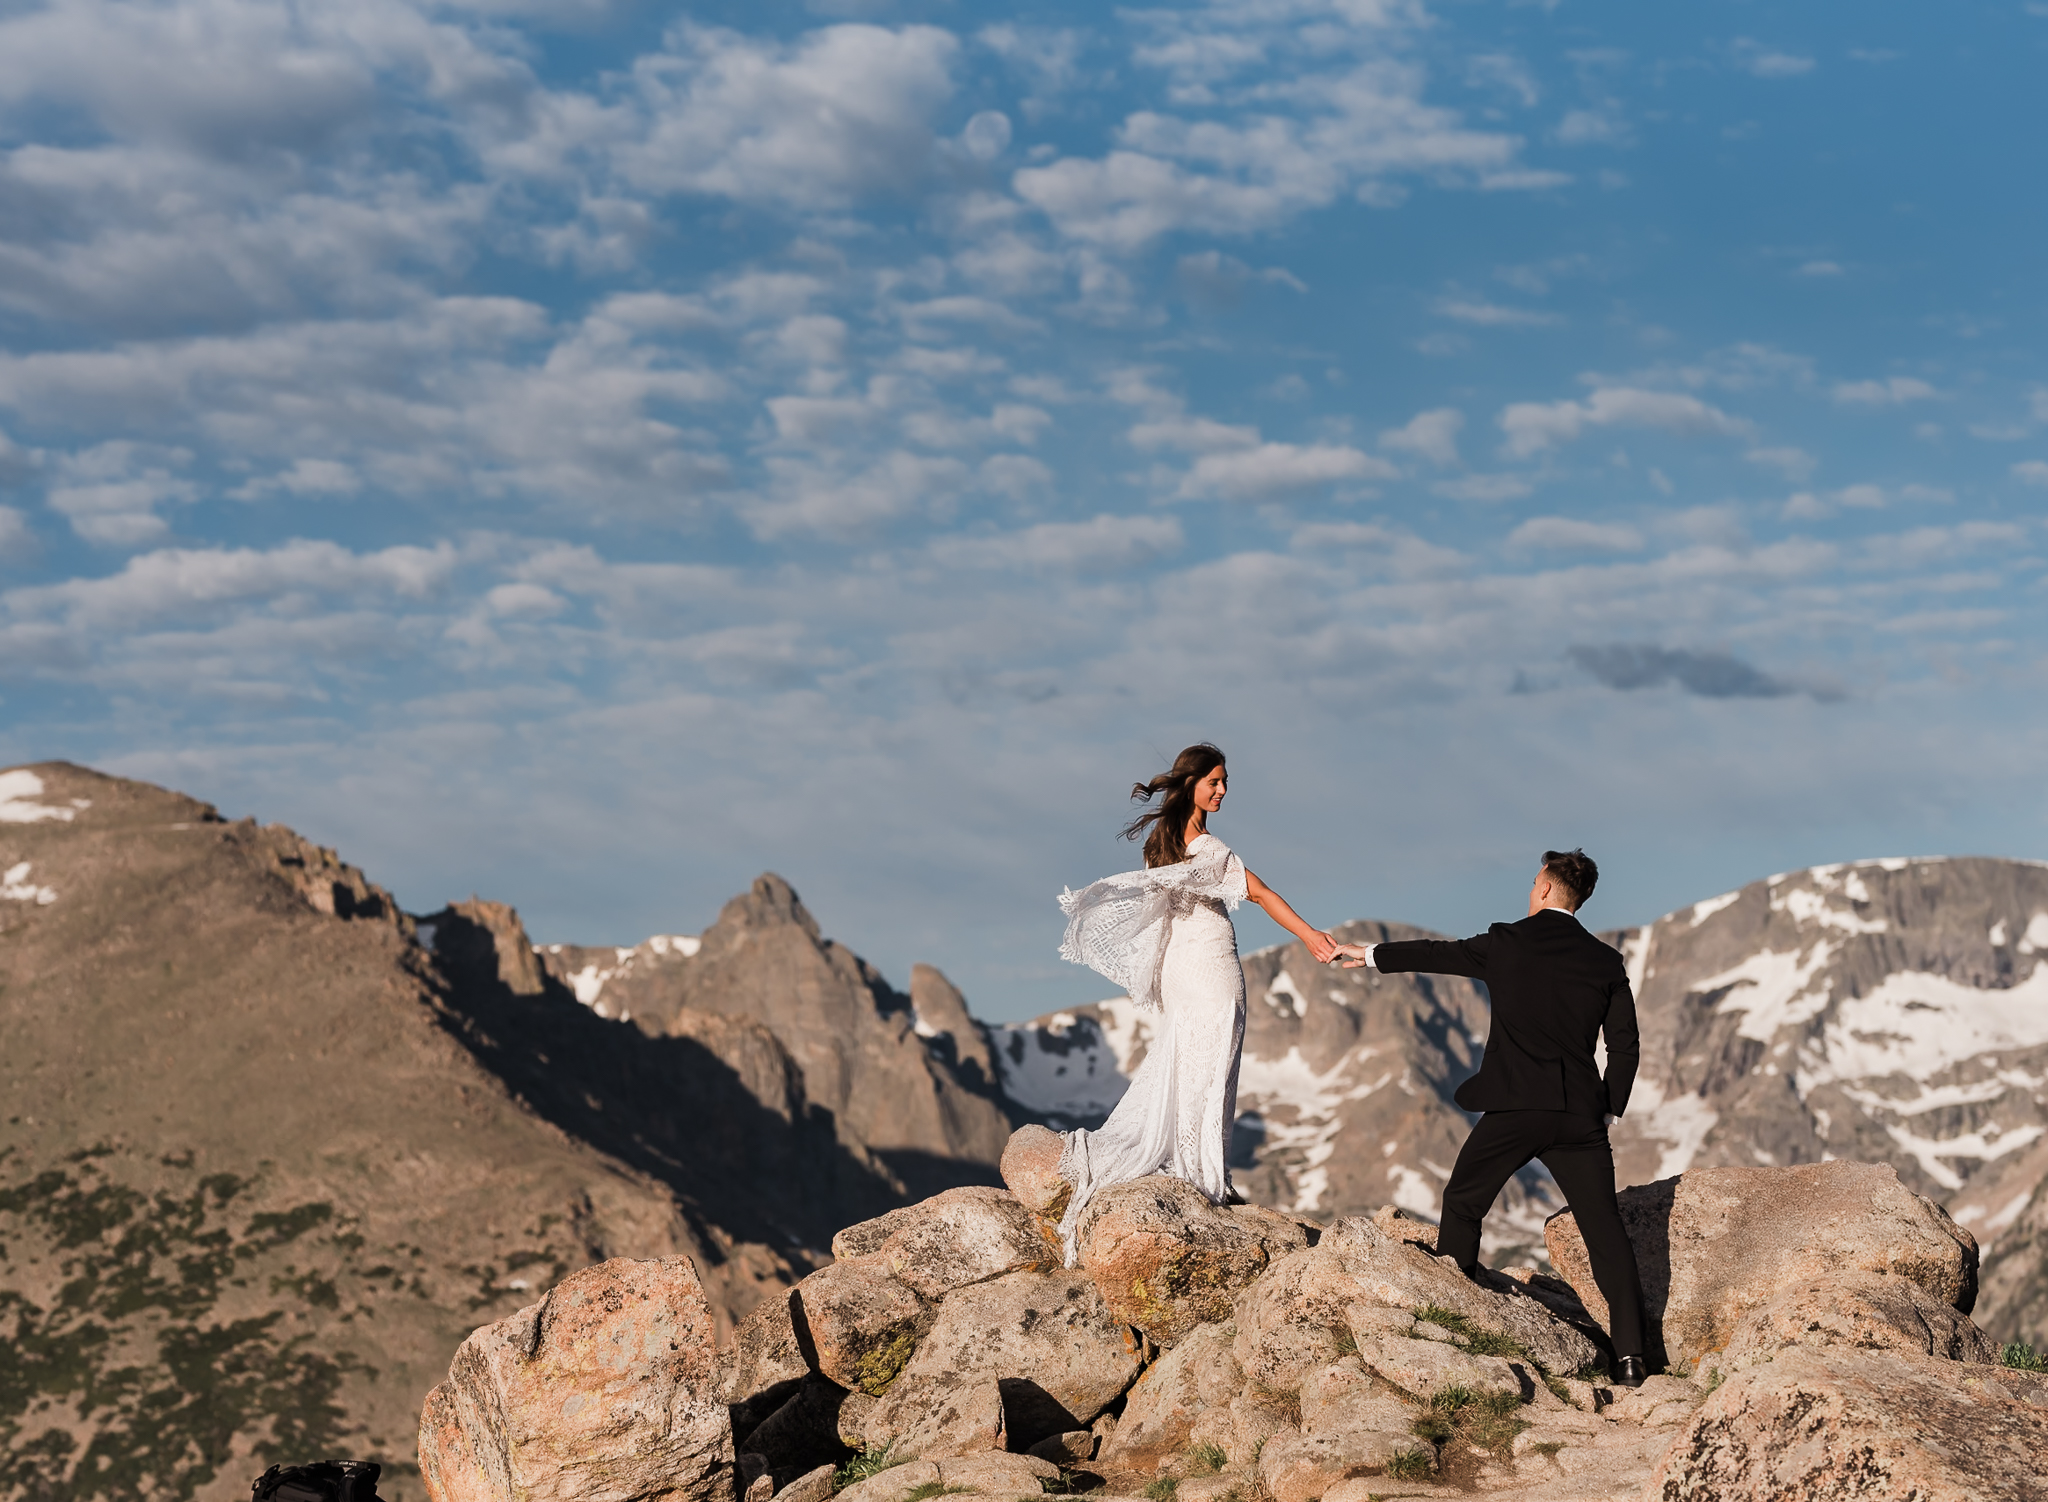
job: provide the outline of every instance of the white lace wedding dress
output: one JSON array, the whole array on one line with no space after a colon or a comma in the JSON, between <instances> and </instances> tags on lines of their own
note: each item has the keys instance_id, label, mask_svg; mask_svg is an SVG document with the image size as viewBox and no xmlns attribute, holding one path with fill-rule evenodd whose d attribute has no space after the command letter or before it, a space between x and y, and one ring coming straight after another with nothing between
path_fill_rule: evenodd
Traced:
<instances>
[{"instance_id":1,"label":"white lace wedding dress","mask_svg":"<svg viewBox=\"0 0 2048 1502\"><path fill-rule=\"evenodd\" d=\"M1181 863L1112 876L1058 899L1070 919L1060 951L1063 958L1090 966L1125 989L1138 1008L1163 1013L1142 1063L1118 1105L1100 1129L1069 1132L1058 1168L1074 1188L1060 1227L1068 1266L1076 1265L1079 1222L1091 1198L1103 1188L1159 1172L1182 1178L1219 1204L1231 1194L1227 1163L1245 1018L1245 988L1230 911L1247 895L1245 867L1220 839L1206 832L1191 842Z\"/></svg>"}]
</instances>

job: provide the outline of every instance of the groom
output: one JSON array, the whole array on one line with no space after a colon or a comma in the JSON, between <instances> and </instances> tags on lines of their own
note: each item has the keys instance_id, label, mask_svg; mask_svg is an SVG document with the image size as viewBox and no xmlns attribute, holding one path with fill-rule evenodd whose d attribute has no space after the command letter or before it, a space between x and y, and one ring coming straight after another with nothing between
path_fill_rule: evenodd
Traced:
<instances>
[{"instance_id":1,"label":"groom","mask_svg":"<svg viewBox=\"0 0 2048 1502\"><path fill-rule=\"evenodd\" d=\"M1607 1120L1623 1114L1638 1065L1639 1041L1633 998L1621 954L1586 931L1574 915L1595 890L1598 868L1582 851L1546 852L1530 892L1528 917L1462 941L1418 940L1338 947L1348 969L1368 965L1384 973L1420 972L1466 976L1486 983L1493 1007L1491 1029L1479 1071L1456 1090L1457 1105L1483 1114L1467 1139L1444 1189L1437 1249L1477 1279L1481 1220L1506 1182L1532 1159L1541 1159L1562 1189L1586 1244L1594 1278L1608 1306L1618 1385L1639 1386L1645 1375L1641 1289L1633 1249L1619 1216ZM1605 1031L1608 1066L1603 1080L1594 1056L1596 1038Z\"/></svg>"}]
</instances>

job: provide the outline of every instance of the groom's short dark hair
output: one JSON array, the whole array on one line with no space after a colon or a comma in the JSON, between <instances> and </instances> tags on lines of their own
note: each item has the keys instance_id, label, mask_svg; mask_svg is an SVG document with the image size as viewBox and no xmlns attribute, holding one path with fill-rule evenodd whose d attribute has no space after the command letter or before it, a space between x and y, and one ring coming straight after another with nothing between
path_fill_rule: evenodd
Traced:
<instances>
[{"instance_id":1,"label":"groom's short dark hair","mask_svg":"<svg viewBox=\"0 0 2048 1502\"><path fill-rule=\"evenodd\" d=\"M1599 875L1596 863L1581 850L1576 848L1568 852L1548 851L1544 853L1542 869L1557 883L1565 889L1574 910L1583 906L1593 893Z\"/></svg>"}]
</instances>

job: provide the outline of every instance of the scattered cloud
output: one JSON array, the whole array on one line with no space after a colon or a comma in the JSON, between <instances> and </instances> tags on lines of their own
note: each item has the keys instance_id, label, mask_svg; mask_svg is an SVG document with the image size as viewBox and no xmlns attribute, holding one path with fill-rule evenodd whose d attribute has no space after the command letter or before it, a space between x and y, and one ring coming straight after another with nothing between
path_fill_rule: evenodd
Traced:
<instances>
[{"instance_id":1,"label":"scattered cloud","mask_svg":"<svg viewBox=\"0 0 2048 1502\"><path fill-rule=\"evenodd\" d=\"M1689 394L1628 387L1601 387L1583 402L1512 403L1497 417L1510 454L1524 458L1572 441L1588 428L1621 427L1648 427L1686 436L1749 437L1754 425L1708 404Z\"/></svg>"},{"instance_id":2,"label":"scattered cloud","mask_svg":"<svg viewBox=\"0 0 2048 1502\"><path fill-rule=\"evenodd\" d=\"M1854 406L1891 406L1935 398L1939 394L1933 386L1916 378L1893 377L1838 383L1832 390L1833 399L1839 404Z\"/></svg>"},{"instance_id":3,"label":"scattered cloud","mask_svg":"<svg viewBox=\"0 0 2048 1502\"><path fill-rule=\"evenodd\" d=\"M1561 315L1541 310L1509 307L1480 300L1453 297L1439 300L1435 308L1440 314L1459 322L1486 327L1553 327L1565 322Z\"/></svg>"},{"instance_id":4,"label":"scattered cloud","mask_svg":"<svg viewBox=\"0 0 2048 1502\"><path fill-rule=\"evenodd\" d=\"M1674 684L1689 694L1712 699L1771 698L1799 692L1793 687L1724 652L1699 652L1648 645L1617 643L1604 645L1573 645L1566 653L1570 660L1604 686L1618 691L1629 692Z\"/></svg>"},{"instance_id":5,"label":"scattered cloud","mask_svg":"<svg viewBox=\"0 0 2048 1502\"><path fill-rule=\"evenodd\" d=\"M2048 486L2048 461L2036 460L2019 461L2011 466L2011 473L2022 482L2033 485Z\"/></svg>"},{"instance_id":6,"label":"scattered cloud","mask_svg":"<svg viewBox=\"0 0 2048 1502\"><path fill-rule=\"evenodd\" d=\"M1571 518L1553 516L1532 518L1520 524L1508 535L1507 546L1514 551L1552 551L1624 553L1640 552L1645 546L1645 538L1636 528L1619 524L1600 524Z\"/></svg>"},{"instance_id":7,"label":"scattered cloud","mask_svg":"<svg viewBox=\"0 0 2048 1502\"><path fill-rule=\"evenodd\" d=\"M1385 461L1347 445L1264 442L1254 447L1204 454L1183 478L1177 494L1185 498L1213 497L1230 500L1266 499L1347 481L1358 482L1399 478L1400 470Z\"/></svg>"},{"instance_id":8,"label":"scattered cloud","mask_svg":"<svg viewBox=\"0 0 2048 1502\"><path fill-rule=\"evenodd\" d=\"M1813 58L1769 47L1747 38L1740 38L1733 45L1733 53L1739 67L1754 77L1765 79L1782 79L1802 76L1812 71L1816 64Z\"/></svg>"},{"instance_id":9,"label":"scattered cloud","mask_svg":"<svg viewBox=\"0 0 2048 1502\"><path fill-rule=\"evenodd\" d=\"M1774 468L1791 480L1802 480L1812 473L1817 464L1815 457L1797 446L1778 445L1752 448L1743 455L1750 462Z\"/></svg>"},{"instance_id":10,"label":"scattered cloud","mask_svg":"<svg viewBox=\"0 0 2048 1502\"><path fill-rule=\"evenodd\" d=\"M1445 407L1419 413L1402 426L1383 431L1379 436L1380 447L1414 454L1439 467L1448 468L1460 463L1456 441L1465 421L1462 413L1455 408Z\"/></svg>"}]
</instances>

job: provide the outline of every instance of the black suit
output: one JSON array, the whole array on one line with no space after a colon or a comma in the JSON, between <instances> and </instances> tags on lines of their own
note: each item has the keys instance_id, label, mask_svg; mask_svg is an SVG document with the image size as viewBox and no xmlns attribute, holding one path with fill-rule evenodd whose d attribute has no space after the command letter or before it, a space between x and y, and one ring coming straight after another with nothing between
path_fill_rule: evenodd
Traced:
<instances>
[{"instance_id":1,"label":"black suit","mask_svg":"<svg viewBox=\"0 0 2048 1502\"><path fill-rule=\"evenodd\" d=\"M1640 1278L1616 1202L1613 1163L1604 1118L1623 1115L1640 1058L1634 1003L1622 956L1561 910L1545 909L1514 924L1498 924L1471 939L1387 942L1374 946L1372 965L1384 973L1416 972L1463 975L1487 984L1493 1020L1480 1069L1454 1095L1461 1108L1484 1113L1461 1151L1444 1192L1438 1251L1469 1267L1478 1261L1480 1223L1505 1183L1532 1159L1541 1158L1565 1194L1586 1243L1595 1278L1610 1309L1610 1330L1617 1357L1643 1353ZM1604 1030L1608 1059L1604 1080L1595 1060L1595 1045Z\"/></svg>"}]
</instances>

